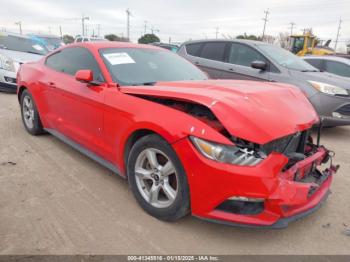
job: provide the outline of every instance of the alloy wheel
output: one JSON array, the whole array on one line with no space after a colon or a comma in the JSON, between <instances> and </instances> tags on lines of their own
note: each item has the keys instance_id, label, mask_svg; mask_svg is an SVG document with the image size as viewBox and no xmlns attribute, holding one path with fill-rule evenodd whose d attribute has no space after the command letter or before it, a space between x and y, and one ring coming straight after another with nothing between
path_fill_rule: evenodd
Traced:
<instances>
[{"instance_id":1,"label":"alloy wheel","mask_svg":"<svg viewBox=\"0 0 350 262\"><path fill-rule=\"evenodd\" d=\"M173 204L178 194L178 175L174 166L170 159L166 155L164 152L154 148L147 148L138 155L135 166L135 175L137 187L142 196L148 203L157 208L166 208Z\"/></svg>"},{"instance_id":2,"label":"alloy wheel","mask_svg":"<svg viewBox=\"0 0 350 262\"><path fill-rule=\"evenodd\" d=\"M23 102L22 106L23 114L24 121L27 127L27 128L32 129L34 126L34 107L33 102L30 96L29 97L28 95L23 98Z\"/></svg>"}]
</instances>

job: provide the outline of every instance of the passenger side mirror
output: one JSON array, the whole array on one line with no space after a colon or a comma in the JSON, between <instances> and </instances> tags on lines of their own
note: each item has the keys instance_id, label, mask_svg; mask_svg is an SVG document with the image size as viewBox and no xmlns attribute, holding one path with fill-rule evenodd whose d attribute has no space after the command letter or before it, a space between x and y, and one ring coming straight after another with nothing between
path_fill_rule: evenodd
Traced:
<instances>
[{"instance_id":1,"label":"passenger side mirror","mask_svg":"<svg viewBox=\"0 0 350 262\"><path fill-rule=\"evenodd\" d=\"M267 62L266 64L265 62L256 60L257 61L253 61L251 64L251 67L255 69L264 70L266 70L267 66Z\"/></svg>"},{"instance_id":2,"label":"passenger side mirror","mask_svg":"<svg viewBox=\"0 0 350 262\"><path fill-rule=\"evenodd\" d=\"M76 80L83 83L89 83L93 81L93 71L91 70L80 70L76 72L75 77Z\"/></svg>"}]
</instances>

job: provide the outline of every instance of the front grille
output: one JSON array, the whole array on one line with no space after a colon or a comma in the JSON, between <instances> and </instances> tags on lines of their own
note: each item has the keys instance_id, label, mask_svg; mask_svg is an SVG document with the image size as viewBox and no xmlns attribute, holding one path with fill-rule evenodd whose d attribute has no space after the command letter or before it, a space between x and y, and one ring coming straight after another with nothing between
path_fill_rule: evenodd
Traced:
<instances>
[{"instance_id":1,"label":"front grille","mask_svg":"<svg viewBox=\"0 0 350 262\"><path fill-rule=\"evenodd\" d=\"M291 135L274 140L268 143L261 146L261 150L265 152L267 155L273 152L276 152L285 154L296 153L294 152L304 153L304 149L308 134L309 131L302 131L304 132L299 132L292 135Z\"/></svg>"},{"instance_id":2,"label":"front grille","mask_svg":"<svg viewBox=\"0 0 350 262\"><path fill-rule=\"evenodd\" d=\"M347 104L343 106L336 110L336 112L340 113L342 115L350 116L350 104Z\"/></svg>"}]
</instances>

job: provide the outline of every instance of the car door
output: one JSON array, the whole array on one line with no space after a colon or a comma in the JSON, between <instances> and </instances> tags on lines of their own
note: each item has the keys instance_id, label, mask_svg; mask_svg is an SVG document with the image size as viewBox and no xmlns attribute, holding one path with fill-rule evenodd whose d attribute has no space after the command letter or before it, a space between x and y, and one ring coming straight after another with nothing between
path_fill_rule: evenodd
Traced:
<instances>
[{"instance_id":1,"label":"car door","mask_svg":"<svg viewBox=\"0 0 350 262\"><path fill-rule=\"evenodd\" d=\"M222 64L224 59L226 48L227 43L223 41L214 41L212 42L194 43L186 45L186 52L188 55L186 58L190 60L190 61L208 74L211 79L217 79L221 78L222 74Z\"/></svg>"},{"instance_id":2,"label":"car door","mask_svg":"<svg viewBox=\"0 0 350 262\"><path fill-rule=\"evenodd\" d=\"M55 119L55 130L72 140L78 143L84 147L101 155L103 154L101 147L102 142L103 123L104 83L104 79L100 69L95 59L88 49L80 47L70 47L62 50L61 53L62 60L64 60L61 72L56 71L54 76L50 81L51 86L50 90L51 94L49 95L52 99L54 104L53 108ZM80 82L75 79L75 73L79 70L88 69L93 71L94 76L94 80L100 82L98 86Z\"/></svg>"},{"instance_id":3,"label":"car door","mask_svg":"<svg viewBox=\"0 0 350 262\"><path fill-rule=\"evenodd\" d=\"M253 61L262 61L268 64L270 64L268 60L257 50L245 44L237 43L231 43L227 55L227 59L223 69L222 78L227 79L253 80L262 81L269 81L269 73L270 69L264 70L255 69L250 66Z\"/></svg>"}]
</instances>

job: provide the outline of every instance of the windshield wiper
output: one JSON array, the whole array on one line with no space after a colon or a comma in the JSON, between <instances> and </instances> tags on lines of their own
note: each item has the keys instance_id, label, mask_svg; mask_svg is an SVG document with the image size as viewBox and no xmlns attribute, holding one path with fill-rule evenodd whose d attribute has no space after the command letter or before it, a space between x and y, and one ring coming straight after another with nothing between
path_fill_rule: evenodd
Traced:
<instances>
[{"instance_id":1,"label":"windshield wiper","mask_svg":"<svg viewBox=\"0 0 350 262\"><path fill-rule=\"evenodd\" d=\"M44 54L32 51L24 51L27 53L35 54L39 55L43 55Z\"/></svg>"},{"instance_id":2,"label":"windshield wiper","mask_svg":"<svg viewBox=\"0 0 350 262\"><path fill-rule=\"evenodd\" d=\"M301 70L301 72L319 72L319 70Z\"/></svg>"},{"instance_id":3,"label":"windshield wiper","mask_svg":"<svg viewBox=\"0 0 350 262\"><path fill-rule=\"evenodd\" d=\"M153 86L158 82L143 82L145 83L140 83L132 84L132 86Z\"/></svg>"}]
</instances>

